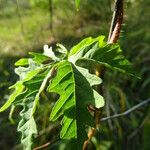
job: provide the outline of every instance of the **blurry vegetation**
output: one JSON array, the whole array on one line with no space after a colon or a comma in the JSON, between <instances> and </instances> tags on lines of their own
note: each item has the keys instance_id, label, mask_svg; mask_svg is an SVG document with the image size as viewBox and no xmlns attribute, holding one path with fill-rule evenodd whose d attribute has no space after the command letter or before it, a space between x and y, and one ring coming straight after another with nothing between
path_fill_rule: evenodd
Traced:
<instances>
[{"instance_id":1,"label":"blurry vegetation","mask_svg":"<svg viewBox=\"0 0 150 150\"><path fill-rule=\"evenodd\" d=\"M14 74L13 70L14 66L13 65L15 61L23 55L27 55L28 51L41 51L44 44L54 45L57 41L58 42L70 47L80 39L87 36L96 36L101 34L108 35L109 28L112 15L112 1L108 0L81 0L80 10L77 12L74 6L74 1L62 0L53 0L53 10L51 15L49 0L1 0L0 3L0 78L0 104L4 103L9 95L7 88L18 78ZM150 13L149 9L150 5L150 0L125 0L125 19L123 28L122 37L120 37L120 41L125 54L134 65L137 70L141 73L142 79L140 80L134 79L116 72L107 71L105 78L106 90L105 94L106 102L105 110L103 115L105 116L122 112L145 99L150 97L150 49L149 41L150 37L149 26L150 28ZM145 106L132 113L126 117L116 119L103 123L99 133L92 140L98 150L106 150L110 149L119 150L123 149L130 150L148 150L150 147L149 141L150 125L149 105ZM0 115L0 149L4 150L11 149L20 149L18 142L19 134L13 131L12 126L8 121L7 115L8 111ZM39 120L41 120L41 133L37 140L39 146L52 139L58 132L59 128L57 125L55 130L51 130L53 125L49 124L48 115L51 107L47 106L46 101L42 108L46 110L44 116L39 116ZM42 130L45 128L46 126L46 130Z\"/></svg>"}]
</instances>

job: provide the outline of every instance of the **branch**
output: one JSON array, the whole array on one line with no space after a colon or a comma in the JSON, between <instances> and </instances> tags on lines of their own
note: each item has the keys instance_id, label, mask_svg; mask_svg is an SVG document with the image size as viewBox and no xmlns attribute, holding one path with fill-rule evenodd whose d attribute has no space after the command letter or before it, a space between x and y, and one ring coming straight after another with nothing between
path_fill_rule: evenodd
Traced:
<instances>
[{"instance_id":1,"label":"branch","mask_svg":"<svg viewBox=\"0 0 150 150\"><path fill-rule=\"evenodd\" d=\"M112 116L106 117L101 119L101 122L106 121L110 119L118 118L129 114L134 111L140 107L141 107L146 104L150 102L150 97L149 99L145 100L140 103L136 105L124 112L119 114L116 114Z\"/></svg>"},{"instance_id":2,"label":"branch","mask_svg":"<svg viewBox=\"0 0 150 150\"><path fill-rule=\"evenodd\" d=\"M37 150L44 149L50 146L60 140L59 138L57 139L56 139L50 142L50 141L40 146L33 149L33 150Z\"/></svg>"},{"instance_id":3,"label":"branch","mask_svg":"<svg viewBox=\"0 0 150 150\"><path fill-rule=\"evenodd\" d=\"M51 142L47 142L47 143L41 146L34 148L34 150L38 150L43 149L47 147L51 144Z\"/></svg>"},{"instance_id":4,"label":"branch","mask_svg":"<svg viewBox=\"0 0 150 150\"><path fill-rule=\"evenodd\" d=\"M116 43L120 35L121 27L123 20L123 0L115 0L115 6L113 15L110 29L109 33L108 42L109 43Z\"/></svg>"}]
</instances>

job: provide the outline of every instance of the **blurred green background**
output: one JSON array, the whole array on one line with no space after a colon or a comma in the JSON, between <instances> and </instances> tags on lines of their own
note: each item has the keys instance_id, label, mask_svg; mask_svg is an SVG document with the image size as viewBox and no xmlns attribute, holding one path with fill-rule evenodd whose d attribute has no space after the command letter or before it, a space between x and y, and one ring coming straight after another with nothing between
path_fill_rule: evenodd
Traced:
<instances>
[{"instance_id":1,"label":"blurred green background","mask_svg":"<svg viewBox=\"0 0 150 150\"><path fill-rule=\"evenodd\" d=\"M95 37L101 35L108 36L110 24L112 16L113 4L113 0L81 0L80 10L77 12L73 0L6 0L0 0L0 105L2 105L8 98L11 91L7 88L17 80L17 77L14 73L14 62L19 58L27 56L29 51L43 52L42 51L44 43L54 46L57 42L61 43L69 49L74 44L75 44L83 38L89 36ZM121 46L125 55L133 64L135 68L141 75L142 79L139 80L120 73L108 70L104 79L106 104L103 116L110 115L123 112L143 100L150 98L150 18L150 0L125 0L124 9L125 7L124 22L120 38ZM100 131L93 140L92 140L97 150L107 150L111 149L116 150L150 150L150 108L148 104L127 116L102 123ZM14 150L21 149L19 142L20 140L20 134L16 132L17 120L14 115L16 124L11 124L8 118L9 111L0 114L0 150ZM44 112L44 116L39 116L38 120L40 123L40 138L37 139L37 145L40 146L48 141L58 134L59 128L51 131L51 124L48 120L48 115L50 111L50 106L45 102L42 109L41 107L41 112Z\"/></svg>"}]
</instances>

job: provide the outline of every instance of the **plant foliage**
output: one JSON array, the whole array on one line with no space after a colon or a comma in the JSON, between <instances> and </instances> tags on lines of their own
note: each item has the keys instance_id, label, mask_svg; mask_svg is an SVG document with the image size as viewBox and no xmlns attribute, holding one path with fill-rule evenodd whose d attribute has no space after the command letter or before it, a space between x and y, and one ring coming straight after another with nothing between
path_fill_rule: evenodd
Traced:
<instances>
[{"instance_id":1,"label":"plant foliage","mask_svg":"<svg viewBox=\"0 0 150 150\"><path fill-rule=\"evenodd\" d=\"M42 92L55 93L59 94L59 98L56 102L54 106L50 115L50 120L55 121L62 117L61 123L62 127L60 134L60 138L67 141L71 142L72 149L82 149L83 143L87 138L86 129L89 126L94 127L94 118L87 109L88 105L92 105L97 108L100 108L104 106L104 100L102 96L96 92L93 86L102 83L101 79L94 75L89 72L88 67L84 68L82 64L88 62L95 65L99 64L103 65L108 68L133 75L136 75L132 70L132 66L129 62L123 55L121 50L118 44L107 44L104 40L104 36L100 36L95 39L90 37L83 40L68 51L65 47L58 43L56 50L54 51L46 45L44 47L44 54L34 53L29 53L34 57L30 58L23 58L14 64L19 67L14 70L19 76L19 81L14 85L10 88L14 88L14 91L7 102L1 107L0 112L4 111L10 106L22 106L22 109L20 113L20 121L18 125L18 131L22 132L22 137L21 141L23 145L24 149L29 150L33 148L33 142L34 136L38 133L37 128L38 124L35 119L36 117L37 107L40 107L40 96Z\"/></svg>"}]
</instances>

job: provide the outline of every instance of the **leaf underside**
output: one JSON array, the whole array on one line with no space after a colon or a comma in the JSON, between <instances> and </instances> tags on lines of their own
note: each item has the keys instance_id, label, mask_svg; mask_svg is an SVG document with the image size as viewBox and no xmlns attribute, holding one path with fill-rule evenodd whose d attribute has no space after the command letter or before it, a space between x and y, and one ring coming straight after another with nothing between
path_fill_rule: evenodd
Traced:
<instances>
[{"instance_id":1,"label":"leaf underside","mask_svg":"<svg viewBox=\"0 0 150 150\"><path fill-rule=\"evenodd\" d=\"M37 76L35 76L30 80L23 83L25 87L25 90L17 97L16 98L14 104L23 106L23 110L20 112L21 120L19 123L18 127L18 131L22 132L22 137L21 141L23 145L24 149L31 150L33 145L33 141L34 135L38 134L37 133L37 131L36 124L34 118L34 113L39 102L41 92L43 91L50 76L50 69L45 69L43 73L43 69Z\"/></svg>"},{"instance_id":2,"label":"leaf underside","mask_svg":"<svg viewBox=\"0 0 150 150\"><path fill-rule=\"evenodd\" d=\"M27 97L29 98L25 98L22 103L23 109L20 113L21 119L18 125L18 126L17 130L22 133L22 136L21 141L23 145L23 149L27 150L31 150L33 147L33 141L34 135L38 134L37 133L37 129L35 121L33 116L32 115L33 101L34 103L34 97Z\"/></svg>"},{"instance_id":3,"label":"leaf underside","mask_svg":"<svg viewBox=\"0 0 150 150\"><path fill-rule=\"evenodd\" d=\"M38 65L32 60L30 60L29 65L28 67L17 67L19 68L15 69L15 72L19 75L20 79L16 84L11 87L15 89L14 91L7 102L1 107L0 111L3 111L8 108L11 104L14 106L19 106L19 105L23 107L22 111L20 113L21 120L19 122L17 130L22 133L21 142L23 144L23 148L26 150L31 150L33 147L33 141L34 135L38 134L37 133L37 131L36 124L34 118L34 113L39 102L41 92L43 91L49 78L51 74L51 67L46 67L39 65ZM23 61L21 61L21 66L27 65L26 64L26 60L23 65Z\"/></svg>"}]
</instances>

